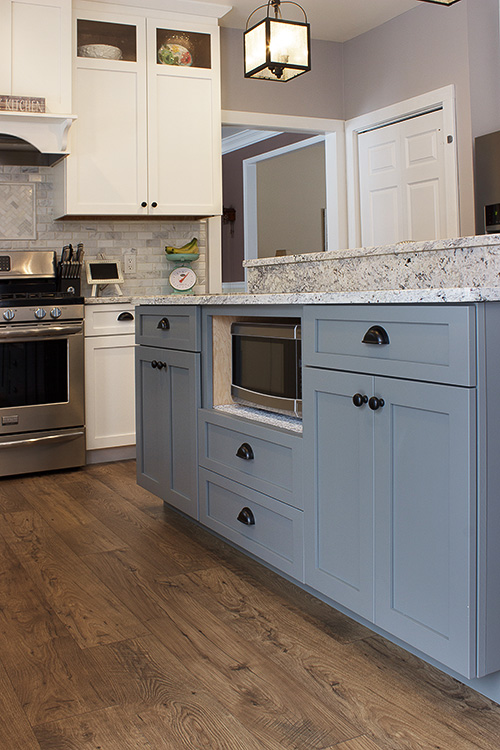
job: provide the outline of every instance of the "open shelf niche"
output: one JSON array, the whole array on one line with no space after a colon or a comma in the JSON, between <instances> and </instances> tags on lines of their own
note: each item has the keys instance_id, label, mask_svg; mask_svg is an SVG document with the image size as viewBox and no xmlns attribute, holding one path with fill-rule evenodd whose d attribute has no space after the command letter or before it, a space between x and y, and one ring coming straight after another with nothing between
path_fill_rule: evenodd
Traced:
<instances>
[{"instance_id":1,"label":"open shelf niche","mask_svg":"<svg viewBox=\"0 0 500 750\"><path fill-rule=\"evenodd\" d=\"M231 325L236 322L277 322L277 317L266 317L219 315L213 315L212 320L212 403L214 409L218 409L227 413L296 432L302 432L302 420L297 417L289 416L258 408L242 405L234 401L231 392L232 352Z\"/></svg>"}]
</instances>

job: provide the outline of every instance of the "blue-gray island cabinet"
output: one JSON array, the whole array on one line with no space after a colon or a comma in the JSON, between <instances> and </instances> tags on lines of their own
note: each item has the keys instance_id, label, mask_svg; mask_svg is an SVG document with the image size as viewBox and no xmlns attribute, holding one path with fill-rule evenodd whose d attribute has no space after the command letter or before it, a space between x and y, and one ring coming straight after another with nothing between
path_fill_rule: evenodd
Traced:
<instances>
[{"instance_id":1,"label":"blue-gray island cabinet","mask_svg":"<svg viewBox=\"0 0 500 750\"><path fill-rule=\"evenodd\" d=\"M312 307L304 313L304 439L308 441L307 482L311 489L306 510L306 580L311 586L414 647L469 678L476 675L475 648L475 587L471 584L475 571L476 378L474 349L476 324L474 307L433 306L405 308L381 305L376 308Z\"/></svg>"},{"instance_id":2,"label":"blue-gray island cabinet","mask_svg":"<svg viewBox=\"0 0 500 750\"><path fill-rule=\"evenodd\" d=\"M260 305L245 295L240 305L216 297L138 308L138 339L138 419L138 481L160 497L326 601L497 700L500 696L500 429L500 302L431 304L339 304L284 300ZM302 319L303 430L294 433L285 422L265 421L231 404L230 322L279 316ZM152 320L188 316L194 328L186 324L183 336L194 342L184 347L199 379L201 351L202 393L195 376L180 399L190 419L182 424L161 413L173 393L155 391L153 377L162 374L150 364L161 357L165 341L148 353L152 340L139 331L141 312ZM268 466L267 458L291 451L299 482L289 489L272 487L272 472L260 477L259 466ZM172 475L199 466L200 496L183 506L165 476L164 455ZM220 453L232 440L257 444L270 455L253 467ZM255 511L257 528L243 527L237 517L246 506ZM267 513L282 539L265 533L258 539ZM195 446L189 451L175 451L176 440L185 445L189 434ZM164 472L155 486L154 474Z\"/></svg>"},{"instance_id":3,"label":"blue-gray island cabinet","mask_svg":"<svg viewBox=\"0 0 500 750\"><path fill-rule=\"evenodd\" d=\"M174 507L193 517L198 519L197 450L197 411L201 403L200 366L200 308L147 306L137 308L136 326L136 397L137 469L138 483Z\"/></svg>"}]
</instances>

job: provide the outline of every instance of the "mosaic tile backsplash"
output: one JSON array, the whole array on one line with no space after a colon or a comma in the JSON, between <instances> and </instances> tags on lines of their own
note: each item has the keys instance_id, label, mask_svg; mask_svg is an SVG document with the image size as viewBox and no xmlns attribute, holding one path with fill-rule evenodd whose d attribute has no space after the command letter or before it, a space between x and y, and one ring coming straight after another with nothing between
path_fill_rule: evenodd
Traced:
<instances>
[{"instance_id":1,"label":"mosaic tile backsplash","mask_svg":"<svg viewBox=\"0 0 500 750\"><path fill-rule=\"evenodd\" d=\"M0 240L31 240L36 238L35 217L35 185L15 183L8 183L0 183Z\"/></svg>"},{"instance_id":2,"label":"mosaic tile backsplash","mask_svg":"<svg viewBox=\"0 0 500 750\"><path fill-rule=\"evenodd\" d=\"M156 219L138 219L126 218L109 220L105 218L85 220L54 220L52 172L50 167L0 166L0 250L20 250L25 249L56 250L59 259L63 245L71 243L75 247L80 242L84 244L85 259L98 258L102 252L107 259L122 261L124 253L132 253L136 255L137 272L133 274L124 273L123 294L134 296L164 295L169 293L168 275L174 266L165 259L164 245L181 246L194 237L199 241L200 259L192 264L199 278L193 292L200 294L205 293L206 255L207 232L205 220L195 221L172 221ZM35 193L34 210L30 210L27 200L21 201L18 207L12 206L12 197L34 189ZM88 297L91 292L82 274L82 293ZM31 223L33 227L32 239L23 233ZM103 291L102 296L116 294L111 286ZM17 236L7 237L5 230L11 234L18 230Z\"/></svg>"}]
</instances>

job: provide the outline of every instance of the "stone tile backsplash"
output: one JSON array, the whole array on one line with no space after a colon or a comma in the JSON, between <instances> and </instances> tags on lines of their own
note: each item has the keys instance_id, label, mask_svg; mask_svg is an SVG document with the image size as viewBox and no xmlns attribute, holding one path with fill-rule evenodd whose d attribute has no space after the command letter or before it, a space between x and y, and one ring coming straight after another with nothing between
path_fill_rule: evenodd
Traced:
<instances>
[{"instance_id":1,"label":"stone tile backsplash","mask_svg":"<svg viewBox=\"0 0 500 750\"><path fill-rule=\"evenodd\" d=\"M118 219L98 218L71 220L54 220L52 173L50 167L20 167L0 165L0 184L31 185L35 187L35 240L0 240L0 250L17 250L26 249L55 250L59 258L63 245L83 243L86 259L96 258L103 254L109 260L122 260L125 253L135 253L137 271L133 274L124 273L123 294L143 296L169 294L168 276L173 266L166 258L164 250L165 245L181 246L196 235L199 243L200 259L192 264L199 278L194 293L205 293L207 231L206 220L171 220L125 217ZM91 295L82 272L82 294ZM8 208L4 204L0 209L0 218L4 210L4 220L8 222ZM104 290L101 296L114 295L114 289ZM23 221L17 210L16 224Z\"/></svg>"}]
</instances>

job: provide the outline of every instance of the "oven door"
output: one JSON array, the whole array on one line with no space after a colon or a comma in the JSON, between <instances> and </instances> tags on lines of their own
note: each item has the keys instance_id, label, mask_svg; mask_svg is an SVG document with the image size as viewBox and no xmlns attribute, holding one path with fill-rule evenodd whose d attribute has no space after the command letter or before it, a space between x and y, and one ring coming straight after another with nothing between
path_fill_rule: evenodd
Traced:
<instances>
[{"instance_id":1,"label":"oven door","mask_svg":"<svg viewBox=\"0 0 500 750\"><path fill-rule=\"evenodd\" d=\"M18 324L9 326L0 326L0 435L31 432L80 426L84 425L83 338L83 323L79 321L70 323L42 323L35 325Z\"/></svg>"}]
</instances>

